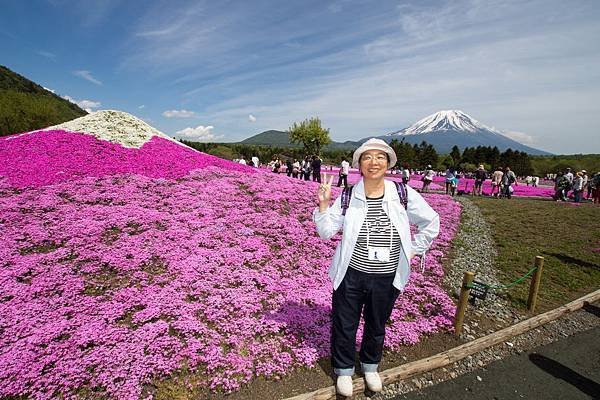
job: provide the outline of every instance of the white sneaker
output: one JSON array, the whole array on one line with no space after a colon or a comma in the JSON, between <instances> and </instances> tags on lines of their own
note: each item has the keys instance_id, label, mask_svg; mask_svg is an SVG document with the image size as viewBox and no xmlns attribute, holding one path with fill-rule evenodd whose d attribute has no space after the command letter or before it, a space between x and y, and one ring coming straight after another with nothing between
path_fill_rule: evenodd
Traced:
<instances>
[{"instance_id":1,"label":"white sneaker","mask_svg":"<svg viewBox=\"0 0 600 400\"><path fill-rule=\"evenodd\" d=\"M336 390L339 395L347 397L351 397L353 393L353 388L352 377L350 376L342 376L342 375L337 377Z\"/></svg>"},{"instance_id":2,"label":"white sneaker","mask_svg":"<svg viewBox=\"0 0 600 400\"><path fill-rule=\"evenodd\" d=\"M370 391L374 392L378 392L382 391L382 382L378 372L365 372L364 375L367 387Z\"/></svg>"}]
</instances>

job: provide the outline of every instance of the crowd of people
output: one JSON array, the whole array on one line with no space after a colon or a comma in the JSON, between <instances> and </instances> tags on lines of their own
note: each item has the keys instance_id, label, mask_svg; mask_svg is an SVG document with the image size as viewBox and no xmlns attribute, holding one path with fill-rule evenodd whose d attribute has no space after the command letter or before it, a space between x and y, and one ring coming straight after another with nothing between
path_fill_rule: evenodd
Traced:
<instances>
[{"instance_id":1,"label":"crowd of people","mask_svg":"<svg viewBox=\"0 0 600 400\"><path fill-rule=\"evenodd\" d=\"M322 159L316 155L308 156L301 160L288 158L284 161L278 157L273 157L266 165L267 169L274 173L285 173L287 176L308 181L311 180L321 183L321 171ZM233 161L245 165L253 166L258 168L263 166L257 157L253 156L250 161L246 161L243 156L238 159L234 159ZM347 177L348 166L346 168L346 175Z\"/></svg>"},{"instance_id":2,"label":"crowd of people","mask_svg":"<svg viewBox=\"0 0 600 400\"><path fill-rule=\"evenodd\" d=\"M514 191L514 186L519 184L516 175L509 166L496 168L493 172L489 172L480 164L475 171L459 172L455 167L449 167L444 171L437 171L428 164L425 169L412 172L408 165L404 164L390 172L400 175L403 182L407 185L413 173L420 174L422 183L421 192L426 193L431 191L430 186L436 176L443 176L445 180L445 194L452 195L467 193L458 189L461 178L474 179L474 185L470 193L475 196L485 195L482 190L485 180L490 179L491 190L489 196L493 197L510 199ZM551 175L554 185L554 200L559 201L573 201L578 203L588 199L600 205L600 171L590 177L585 169L574 173L568 168L563 172L559 172ZM288 158L284 162L280 157L275 157L266 164L266 168L274 173L284 173L288 176L303 180L321 182L322 159L316 155L312 155L300 160ZM349 162L344 157L339 166L337 187L348 187ZM537 188L541 179L537 176L520 177L523 184ZM250 160L246 160L242 157L233 161L246 165L257 167L261 166L258 157L254 156Z\"/></svg>"},{"instance_id":3,"label":"crowd of people","mask_svg":"<svg viewBox=\"0 0 600 400\"><path fill-rule=\"evenodd\" d=\"M461 177L466 177L474 179L474 185L471 194L475 196L483 196L482 188L485 181L490 178L491 191L489 195L493 197L510 199L514 191L514 186L519 184L516 174L508 166L504 168L497 168L490 174L481 164L474 173L459 173L454 167L448 167L443 173L434 171L429 164L426 169L422 171L421 180L423 181L422 192L428 192L433 177L443 175L445 179L445 193L454 196L457 191ZM574 175L569 167L565 172L554 173L554 188L555 192L554 199L558 201L568 201L572 198L574 202L578 203L588 199L600 205L600 171L591 177L589 177L586 170L577 171ZM521 180L528 186L537 187L540 181L539 176L527 176Z\"/></svg>"},{"instance_id":4,"label":"crowd of people","mask_svg":"<svg viewBox=\"0 0 600 400\"><path fill-rule=\"evenodd\" d=\"M514 172L508 166L503 169L499 167L491 174L486 171L483 165L479 165L476 171L472 173L462 173L458 171L453 167L448 167L443 174L445 178L445 193L452 196L456 195L458 190L461 178L465 178L474 179L474 185L471 194L475 196L481 196L485 194L482 192L483 184L487 179L491 179L491 191L489 195L493 197L505 197L510 199L514 190L513 185L517 185L517 178ZM422 192L429 192L429 186L433 180L433 177L441 174L435 172L429 164L423 172L421 180L423 181ZM458 193L467 193L466 189Z\"/></svg>"},{"instance_id":5,"label":"crowd of people","mask_svg":"<svg viewBox=\"0 0 600 400\"><path fill-rule=\"evenodd\" d=\"M585 199L590 199L596 204L600 204L600 171L591 177L587 175L587 171L584 169L573 174L571 168L567 168L565 172L560 172L556 174L554 189L555 191L554 199L557 201L568 201L569 197L572 196L574 202L578 203Z\"/></svg>"}]
</instances>

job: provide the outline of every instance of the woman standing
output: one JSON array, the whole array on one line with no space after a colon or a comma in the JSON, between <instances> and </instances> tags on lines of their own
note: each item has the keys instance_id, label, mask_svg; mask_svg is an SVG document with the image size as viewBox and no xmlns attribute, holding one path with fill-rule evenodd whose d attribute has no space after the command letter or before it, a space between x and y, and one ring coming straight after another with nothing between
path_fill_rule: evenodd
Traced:
<instances>
[{"instance_id":1,"label":"woman standing","mask_svg":"<svg viewBox=\"0 0 600 400\"><path fill-rule=\"evenodd\" d=\"M482 186L484 182L487 177L487 174L483 165L480 165L475 173L475 179L474 188L472 194L473 195L477 196L481 196L482 190Z\"/></svg>"},{"instance_id":2,"label":"woman standing","mask_svg":"<svg viewBox=\"0 0 600 400\"><path fill-rule=\"evenodd\" d=\"M452 167L448 167L445 172L445 182L446 194L450 194L452 190L452 185L454 182L455 177L456 179L456 170Z\"/></svg>"},{"instance_id":3,"label":"woman standing","mask_svg":"<svg viewBox=\"0 0 600 400\"><path fill-rule=\"evenodd\" d=\"M518 185L516 176L514 172L507 166L502 176L501 182L502 188L500 196L504 196L508 199L510 199L514 189L513 189L512 185Z\"/></svg>"},{"instance_id":4,"label":"woman standing","mask_svg":"<svg viewBox=\"0 0 600 400\"><path fill-rule=\"evenodd\" d=\"M410 260L417 254L423 255L439 232L439 216L416 191L406 185L407 207L403 207L395 182L384 179L387 170L395 165L397 158L392 148L380 139L369 139L354 152L352 166L360 169L362 179L353 187L346 210L342 209L341 195L330 208L332 176L325 178L318 191L319 207L312 212L319 236L324 239L330 238L343 228L342 240L337 248L329 270L334 289L332 303L332 365L337 376L336 387L339 395L352 396L352 376L354 372L356 334L362 310L365 322L359 357L367 386L373 392L382 391L382 383L377 371L382 355L385 333L385 325L390 316L397 298L407 283L410 273ZM418 232L411 241L409 222L417 225Z\"/></svg>"},{"instance_id":5,"label":"woman standing","mask_svg":"<svg viewBox=\"0 0 600 400\"><path fill-rule=\"evenodd\" d=\"M494 197L494 193L497 189L496 196L497 198L498 196L499 198L501 189L500 190L501 183L504 173L499 166L492 175L490 196Z\"/></svg>"},{"instance_id":6,"label":"woman standing","mask_svg":"<svg viewBox=\"0 0 600 400\"><path fill-rule=\"evenodd\" d=\"M427 165L426 170L424 173L423 181L422 192L427 192L429 191L429 187L432 182L435 175L435 171L432 169L431 165Z\"/></svg>"},{"instance_id":7,"label":"woman standing","mask_svg":"<svg viewBox=\"0 0 600 400\"><path fill-rule=\"evenodd\" d=\"M583 190L583 173L581 172L577 172L573 180L573 185L572 185L574 200L577 203L581 202Z\"/></svg>"}]
</instances>

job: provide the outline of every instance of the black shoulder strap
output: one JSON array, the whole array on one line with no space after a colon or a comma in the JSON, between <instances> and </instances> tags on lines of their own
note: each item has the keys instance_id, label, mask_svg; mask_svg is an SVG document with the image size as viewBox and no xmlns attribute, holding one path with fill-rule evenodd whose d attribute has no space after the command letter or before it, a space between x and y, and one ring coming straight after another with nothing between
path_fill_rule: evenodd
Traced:
<instances>
[{"instance_id":1,"label":"black shoulder strap","mask_svg":"<svg viewBox=\"0 0 600 400\"><path fill-rule=\"evenodd\" d=\"M407 209L408 201L407 191L406 186L403 182L394 181L394 182L396 186L400 201L404 208Z\"/></svg>"},{"instance_id":2,"label":"black shoulder strap","mask_svg":"<svg viewBox=\"0 0 600 400\"><path fill-rule=\"evenodd\" d=\"M353 186L346 186L343 190L341 196L341 201L342 215L346 216L345 215L346 211L349 206L350 201L352 192Z\"/></svg>"}]
</instances>

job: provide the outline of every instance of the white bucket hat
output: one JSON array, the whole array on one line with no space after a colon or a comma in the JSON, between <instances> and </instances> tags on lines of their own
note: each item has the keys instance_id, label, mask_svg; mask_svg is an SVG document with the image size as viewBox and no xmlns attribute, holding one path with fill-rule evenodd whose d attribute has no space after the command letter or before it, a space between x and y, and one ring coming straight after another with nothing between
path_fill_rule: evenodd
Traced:
<instances>
[{"instance_id":1,"label":"white bucket hat","mask_svg":"<svg viewBox=\"0 0 600 400\"><path fill-rule=\"evenodd\" d=\"M359 161L361 156L365 151L374 150L379 150L385 152L389 156L389 160L387 168L391 168L395 165L397 161L397 157L393 149L384 141L380 139L373 138L368 140L355 150L353 154L352 167L355 168L359 168Z\"/></svg>"}]
</instances>

